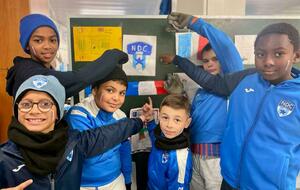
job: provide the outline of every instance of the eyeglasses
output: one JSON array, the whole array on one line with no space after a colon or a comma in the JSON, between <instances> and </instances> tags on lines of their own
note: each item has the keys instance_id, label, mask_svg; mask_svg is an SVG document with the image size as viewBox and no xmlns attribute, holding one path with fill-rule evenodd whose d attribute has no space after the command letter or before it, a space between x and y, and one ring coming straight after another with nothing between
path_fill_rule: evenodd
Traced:
<instances>
[{"instance_id":1,"label":"eyeglasses","mask_svg":"<svg viewBox=\"0 0 300 190\"><path fill-rule=\"evenodd\" d=\"M36 104L39 110L44 113L50 111L52 107L55 104L51 101L46 99L43 99L38 102L33 102L30 100L25 100L27 99L23 100L18 103L17 102L18 108L21 112L27 113L32 110L33 106Z\"/></svg>"}]
</instances>

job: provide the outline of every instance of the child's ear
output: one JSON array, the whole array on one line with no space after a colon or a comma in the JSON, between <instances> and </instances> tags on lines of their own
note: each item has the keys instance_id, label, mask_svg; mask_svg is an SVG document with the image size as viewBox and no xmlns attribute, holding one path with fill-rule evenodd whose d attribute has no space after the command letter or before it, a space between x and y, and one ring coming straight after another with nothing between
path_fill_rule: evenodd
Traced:
<instances>
[{"instance_id":1,"label":"child's ear","mask_svg":"<svg viewBox=\"0 0 300 190\"><path fill-rule=\"evenodd\" d=\"M295 52L295 55L293 63L297 63L300 62L300 48L299 50Z\"/></svg>"},{"instance_id":2,"label":"child's ear","mask_svg":"<svg viewBox=\"0 0 300 190\"><path fill-rule=\"evenodd\" d=\"M96 94L97 87L96 87L92 89L92 95L95 96Z\"/></svg>"},{"instance_id":3,"label":"child's ear","mask_svg":"<svg viewBox=\"0 0 300 190\"><path fill-rule=\"evenodd\" d=\"M192 119L193 118L189 117L186 122L186 124L185 128L188 128L192 120Z\"/></svg>"}]
</instances>

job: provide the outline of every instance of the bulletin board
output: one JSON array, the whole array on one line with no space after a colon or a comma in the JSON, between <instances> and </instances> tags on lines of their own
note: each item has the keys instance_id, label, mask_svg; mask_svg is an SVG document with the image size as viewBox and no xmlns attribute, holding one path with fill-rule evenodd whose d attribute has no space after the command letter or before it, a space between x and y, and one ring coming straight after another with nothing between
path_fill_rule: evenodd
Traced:
<instances>
[{"instance_id":1,"label":"bulletin board","mask_svg":"<svg viewBox=\"0 0 300 190\"><path fill-rule=\"evenodd\" d=\"M175 54L175 34L167 32L165 29L167 25L166 16L124 16L120 17L112 16L105 16L107 17L87 18L70 18L71 49L72 61L72 70L77 69L88 62L79 61L75 62L74 55L73 27L82 26L121 26L123 35L125 34L132 35L149 35L157 37L156 68L156 72L155 76L128 76L129 81L165 80L168 73L181 72L181 70L172 64L166 65L159 62L159 56L166 53L171 53ZM294 17L201 17L205 20L224 31L226 33L234 40L234 35L255 35L266 26L273 23L284 22L292 24L300 31L300 18ZM127 96L124 104L121 109L128 115L131 108L139 107L143 105L147 99L148 96ZM159 107L160 102L164 97L164 95L155 95L151 96L155 107ZM75 97L75 102L79 100Z\"/></svg>"}]
</instances>

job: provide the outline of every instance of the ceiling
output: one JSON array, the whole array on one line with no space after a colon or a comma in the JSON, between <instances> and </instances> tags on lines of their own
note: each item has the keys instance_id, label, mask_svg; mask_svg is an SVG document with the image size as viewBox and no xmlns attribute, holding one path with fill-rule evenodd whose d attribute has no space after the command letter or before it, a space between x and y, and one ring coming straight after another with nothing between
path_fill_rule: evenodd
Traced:
<instances>
[{"instance_id":1,"label":"ceiling","mask_svg":"<svg viewBox=\"0 0 300 190\"><path fill-rule=\"evenodd\" d=\"M49 4L49 8L51 16L55 18L57 22L60 22L61 24L66 23L69 16L80 16L103 15L159 15L159 8L161 0L48 0ZM246 0L246 15L300 15L300 0Z\"/></svg>"},{"instance_id":2,"label":"ceiling","mask_svg":"<svg viewBox=\"0 0 300 190\"><path fill-rule=\"evenodd\" d=\"M159 15L159 8L161 0L48 0L49 4L50 14L59 22L63 22L69 17L76 16L109 15Z\"/></svg>"}]
</instances>

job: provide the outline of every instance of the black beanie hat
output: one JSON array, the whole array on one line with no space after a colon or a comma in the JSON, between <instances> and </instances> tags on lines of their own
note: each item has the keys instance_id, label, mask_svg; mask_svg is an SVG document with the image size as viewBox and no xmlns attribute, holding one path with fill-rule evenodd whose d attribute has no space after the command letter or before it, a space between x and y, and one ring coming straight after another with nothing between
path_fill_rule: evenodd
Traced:
<instances>
[{"instance_id":1,"label":"black beanie hat","mask_svg":"<svg viewBox=\"0 0 300 190\"><path fill-rule=\"evenodd\" d=\"M124 81L127 88L127 83L128 83L127 79L127 75L126 74L122 69L121 67L117 66L116 65L115 69L104 78L100 80L99 80L92 84L92 88L98 87L100 85L108 81L113 80L117 80Z\"/></svg>"}]
</instances>

